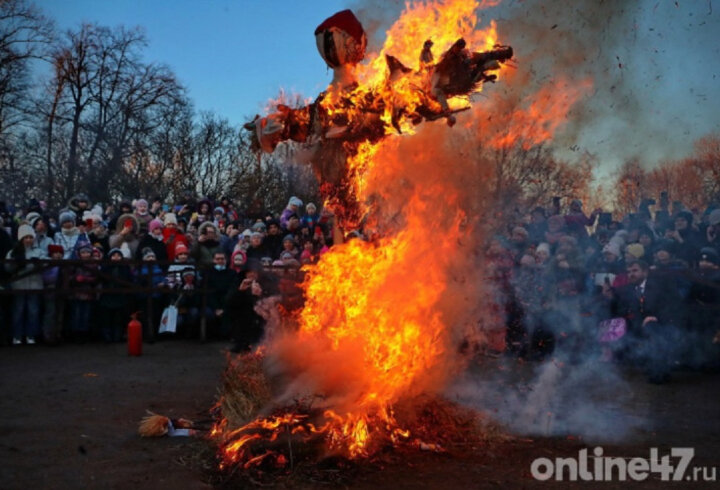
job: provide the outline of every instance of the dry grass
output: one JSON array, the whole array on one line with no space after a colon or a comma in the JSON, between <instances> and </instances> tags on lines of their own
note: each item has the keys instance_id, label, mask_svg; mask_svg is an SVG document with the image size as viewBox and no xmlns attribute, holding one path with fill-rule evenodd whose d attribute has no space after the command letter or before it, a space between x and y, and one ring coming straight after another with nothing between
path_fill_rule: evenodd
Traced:
<instances>
[{"instance_id":1,"label":"dry grass","mask_svg":"<svg viewBox=\"0 0 720 490\"><path fill-rule=\"evenodd\" d=\"M260 410L270 402L271 398L270 386L263 369L263 358L262 354L254 352L228 358L228 363L224 373L219 402L222 416L227 420L227 428L231 430L241 427L255 418Z\"/></svg>"}]
</instances>

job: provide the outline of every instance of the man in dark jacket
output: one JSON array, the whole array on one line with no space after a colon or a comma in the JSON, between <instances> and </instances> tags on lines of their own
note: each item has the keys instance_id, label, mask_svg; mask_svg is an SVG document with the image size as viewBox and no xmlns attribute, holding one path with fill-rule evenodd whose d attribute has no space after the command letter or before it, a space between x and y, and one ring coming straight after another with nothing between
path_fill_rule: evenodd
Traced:
<instances>
[{"instance_id":1,"label":"man in dark jacket","mask_svg":"<svg viewBox=\"0 0 720 490\"><path fill-rule=\"evenodd\" d=\"M231 290L235 282L236 273L227 267L227 258L224 253L220 251L216 251L213 256L213 268L207 271L207 305L205 314L210 323L210 327L221 337L225 337L230 334L230 329L225 312L225 298L229 290Z\"/></svg>"},{"instance_id":2,"label":"man in dark jacket","mask_svg":"<svg viewBox=\"0 0 720 490\"><path fill-rule=\"evenodd\" d=\"M700 250L699 268L694 274L688 300L690 309L688 323L692 340L689 345L687 360L688 364L692 367L708 369L718 369L720 365L720 344L712 341L720 330L720 255L712 247L705 247Z\"/></svg>"},{"instance_id":3,"label":"man in dark jacket","mask_svg":"<svg viewBox=\"0 0 720 490\"><path fill-rule=\"evenodd\" d=\"M261 262L256 259L248 259L245 270L238 274L234 286L228 293L226 297L226 305L232 330L232 336L234 340L233 352L245 352L262 339L264 332L264 320L254 309L257 302L264 298L277 294L279 290L277 277L272 274L264 272Z\"/></svg>"},{"instance_id":4,"label":"man in dark jacket","mask_svg":"<svg viewBox=\"0 0 720 490\"><path fill-rule=\"evenodd\" d=\"M102 337L107 342L122 342L129 315L129 299L130 295L117 292L107 293L103 292L100 299L101 312L103 319ZM119 289L131 287L133 280L132 273L129 266L123 262L123 255L120 249L116 248L109 251L108 257L112 263L103 267L101 284L103 289Z\"/></svg>"},{"instance_id":5,"label":"man in dark jacket","mask_svg":"<svg viewBox=\"0 0 720 490\"><path fill-rule=\"evenodd\" d=\"M615 290L612 306L615 316L623 316L629 325L626 337L627 358L643 364L646 368L649 382L662 383L669 379L670 365L681 352L680 342L682 338L679 331L684 319L679 295L675 287L670 283L650 274L648 264L642 261L631 261L627 265L628 284Z\"/></svg>"}]
</instances>

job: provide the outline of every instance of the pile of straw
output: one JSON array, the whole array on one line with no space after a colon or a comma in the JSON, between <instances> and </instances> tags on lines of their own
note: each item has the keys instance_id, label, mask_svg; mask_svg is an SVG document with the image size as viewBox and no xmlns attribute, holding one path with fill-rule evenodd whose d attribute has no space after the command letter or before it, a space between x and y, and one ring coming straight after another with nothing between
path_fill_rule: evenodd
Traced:
<instances>
[{"instance_id":1,"label":"pile of straw","mask_svg":"<svg viewBox=\"0 0 720 490\"><path fill-rule=\"evenodd\" d=\"M229 358L223 377L222 385L220 389L220 397L219 404L222 416L227 420L227 429L232 430L243 426L255 418L260 410L271 401L271 392L270 385L263 371L263 354L258 352L251 352L245 354Z\"/></svg>"}]
</instances>

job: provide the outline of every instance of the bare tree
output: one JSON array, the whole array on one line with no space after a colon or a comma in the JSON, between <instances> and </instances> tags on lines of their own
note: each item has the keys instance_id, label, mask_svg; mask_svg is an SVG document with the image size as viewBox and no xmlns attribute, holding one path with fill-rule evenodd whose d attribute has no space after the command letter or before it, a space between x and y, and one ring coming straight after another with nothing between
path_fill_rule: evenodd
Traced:
<instances>
[{"instance_id":1,"label":"bare tree","mask_svg":"<svg viewBox=\"0 0 720 490\"><path fill-rule=\"evenodd\" d=\"M53 38L53 24L34 7L24 0L1 0L0 5L0 171L5 172L7 177L2 179L13 185L4 189L14 197L25 190L24 182L31 177L19 163L23 161L20 146L32 114L30 101L32 88L29 64L31 60L40 59L45 55L47 46Z\"/></svg>"},{"instance_id":2,"label":"bare tree","mask_svg":"<svg viewBox=\"0 0 720 490\"><path fill-rule=\"evenodd\" d=\"M142 49L146 46L145 36L140 28L130 29L119 27L114 29L85 23L78 30L68 31L53 53L54 74L47 91L50 101L46 113L46 164L49 190L57 188L52 182L53 176L61 176L63 184L60 188L64 199L70 198L78 189L89 190L93 199L106 200L111 199L114 188L121 187L124 179L123 170L130 173L130 180L140 181L145 173L154 174L145 163L154 161L151 152L153 133L168 123L168 115L182 113L178 106L187 105L183 89L176 80L174 75L166 66L141 62ZM67 140L67 151L56 151L57 146L64 146L57 139Z\"/></svg>"}]
</instances>

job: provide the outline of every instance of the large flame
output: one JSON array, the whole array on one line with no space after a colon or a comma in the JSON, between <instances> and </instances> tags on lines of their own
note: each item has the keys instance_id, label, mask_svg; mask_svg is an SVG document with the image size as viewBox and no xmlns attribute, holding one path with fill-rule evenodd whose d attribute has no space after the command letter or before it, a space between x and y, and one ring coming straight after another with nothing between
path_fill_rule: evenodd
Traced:
<instances>
[{"instance_id":1,"label":"large flame","mask_svg":"<svg viewBox=\"0 0 720 490\"><path fill-rule=\"evenodd\" d=\"M477 325L478 311L483 308L483 287L477 280L478 217L472 215L487 184L472 155L478 141L471 131L479 131L485 145L500 148L522 141L533 145L551 137L587 84L574 89L569 82L557 82L503 112L490 124L482 106L472 111L462 133L441 123L419 125L416 136L385 138L376 143L361 143L348 162L355 194L361 203L373 203L374 219L365 228L377 227L378 238L370 242L355 239L332 248L317 264L307 270L305 306L296 319L297 327L275 338L267 348L274 367L288 380L286 390L275 400L280 406L304 396L322 394L319 419L289 412L258 419L234 431L222 431L224 461L255 465L272 453L259 453L247 450L257 439L276 440L280 430L309 437L321 435L331 448L351 458L369 454L382 443L414 440L411 431L396 422L392 406L400 400L424 392L437 392L464 361L458 354L459 340ZM339 97L354 97L358 104L343 105L344 110L369 110L361 104L363 95L386 82L387 68L384 54L391 54L423 76L419 60L424 41L431 38L438 54L463 36L472 50L487 50L497 43L498 33L494 22L486 29L478 29L477 9L496 3L467 0L449 0L408 5L400 18L389 30L384 48L367 63L356 68L360 85L349 95L330 91L322 106L331 114ZM393 85L391 97L404 98L405 104L419 95L412 85L426 80L410 80L406 86ZM276 455L276 463L283 464L286 458ZM380 117L389 118L390 106Z\"/></svg>"}]
</instances>

